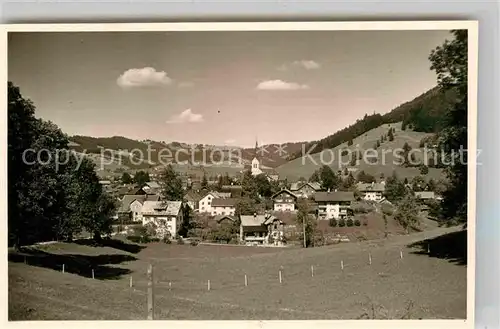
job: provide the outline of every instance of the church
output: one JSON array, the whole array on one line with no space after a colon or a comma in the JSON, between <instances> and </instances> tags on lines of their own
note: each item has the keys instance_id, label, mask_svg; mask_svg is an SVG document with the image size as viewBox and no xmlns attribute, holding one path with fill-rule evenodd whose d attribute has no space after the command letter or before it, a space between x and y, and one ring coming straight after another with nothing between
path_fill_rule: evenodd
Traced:
<instances>
[{"instance_id":1,"label":"church","mask_svg":"<svg viewBox=\"0 0 500 329\"><path fill-rule=\"evenodd\" d=\"M260 162L258 156L258 145L256 140L254 155L254 157L251 164L251 172L252 176L256 176L262 173L264 173L263 172L260 167Z\"/></svg>"}]
</instances>

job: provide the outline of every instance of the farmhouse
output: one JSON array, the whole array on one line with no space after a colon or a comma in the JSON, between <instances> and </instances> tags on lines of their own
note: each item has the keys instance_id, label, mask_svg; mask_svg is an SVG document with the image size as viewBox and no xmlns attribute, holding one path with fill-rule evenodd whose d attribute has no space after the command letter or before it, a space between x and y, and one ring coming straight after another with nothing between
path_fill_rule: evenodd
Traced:
<instances>
[{"instance_id":1,"label":"farmhouse","mask_svg":"<svg viewBox=\"0 0 500 329\"><path fill-rule=\"evenodd\" d=\"M284 223L276 217L269 214L261 215L253 214L255 215L250 215L240 216L241 223L240 226L240 242L247 244L267 244L272 243L276 245L280 245L283 244L284 230Z\"/></svg>"},{"instance_id":2,"label":"farmhouse","mask_svg":"<svg viewBox=\"0 0 500 329\"><path fill-rule=\"evenodd\" d=\"M211 204L212 204L212 200L218 198L229 198L231 197L231 193L225 193L213 191L209 192L200 199L198 208L200 213L208 213L212 214L213 210Z\"/></svg>"},{"instance_id":3,"label":"farmhouse","mask_svg":"<svg viewBox=\"0 0 500 329\"><path fill-rule=\"evenodd\" d=\"M365 183L359 182L356 187L357 187L358 191L361 193L364 200L373 201L379 201L383 199L383 194L385 191L385 183Z\"/></svg>"},{"instance_id":4,"label":"farmhouse","mask_svg":"<svg viewBox=\"0 0 500 329\"><path fill-rule=\"evenodd\" d=\"M352 201L354 201L354 192L336 191L334 192L316 192L314 195L315 202L318 204L318 219L327 219L336 218L334 219L347 218L352 211L351 207Z\"/></svg>"},{"instance_id":5,"label":"farmhouse","mask_svg":"<svg viewBox=\"0 0 500 329\"><path fill-rule=\"evenodd\" d=\"M231 193L231 197L235 198L237 197L241 197L242 193L242 186L238 185L223 185L221 188L221 192Z\"/></svg>"},{"instance_id":6,"label":"farmhouse","mask_svg":"<svg viewBox=\"0 0 500 329\"><path fill-rule=\"evenodd\" d=\"M296 182L291 184L290 191L294 193L297 197L309 198L311 196L316 192L322 191L321 190L321 186L319 183L315 182Z\"/></svg>"},{"instance_id":7,"label":"farmhouse","mask_svg":"<svg viewBox=\"0 0 500 329\"><path fill-rule=\"evenodd\" d=\"M295 205L297 200L297 196L289 190L287 189L283 189L272 196L272 198L274 205L274 211L294 211L295 209Z\"/></svg>"},{"instance_id":8,"label":"farmhouse","mask_svg":"<svg viewBox=\"0 0 500 329\"><path fill-rule=\"evenodd\" d=\"M145 201L158 201L160 196L153 195L149 195L145 194L143 195L125 195L122 200L119 208L117 213L119 221L126 222L132 221L135 222L139 222L142 220L141 215L141 210L143 205Z\"/></svg>"},{"instance_id":9,"label":"farmhouse","mask_svg":"<svg viewBox=\"0 0 500 329\"><path fill-rule=\"evenodd\" d=\"M211 214L215 216L218 215L234 215L236 211L236 207L237 199L233 198L216 198L212 200L211 209L212 207L212 212Z\"/></svg>"},{"instance_id":10,"label":"farmhouse","mask_svg":"<svg viewBox=\"0 0 500 329\"><path fill-rule=\"evenodd\" d=\"M173 237L175 237L182 221L182 201L145 201L141 210L143 226L151 222L155 225L158 236L161 238L168 234Z\"/></svg>"},{"instance_id":11,"label":"farmhouse","mask_svg":"<svg viewBox=\"0 0 500 329\"><path fill-rule=\"evenodd\" d=\"M202 195L196 191L192 190L190 190L184 195L183 199L189 207L193 210L198 210L199 206L199 203L202 198Z\"/></svg>"}]
</instances>

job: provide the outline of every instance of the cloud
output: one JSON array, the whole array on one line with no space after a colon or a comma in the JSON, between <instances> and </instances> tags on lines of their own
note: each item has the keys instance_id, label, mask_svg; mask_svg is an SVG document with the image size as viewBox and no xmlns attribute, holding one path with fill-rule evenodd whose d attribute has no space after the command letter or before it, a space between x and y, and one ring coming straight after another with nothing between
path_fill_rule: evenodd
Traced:
<instances>
[{"instance_id":1,"label":"cloud","mask_svg":"<svg viewBox=\"0 0 500 329\"><path fill-rule=\"evenodd\" d=\"M142 68L133 68L126 71L118 77L117 82L118 85L123 88L143 87L150 86L156 86L167 85L172 83L172 79L168 77L166 72L162 71L157 71L151 67L146 67Z\"/></svg>"},{"instance_id":2,"label":"cloud","mask_svg":"<svg viewBox=\"0 0 500 329\"><path fill-rule=\"evenodd\" d=\"M179 88L190 88L194 86L194 83L192 82L180 82L178 85Z\"/></svg>"},{"instance_id":3,"label":"cloud","mask_svg":"<svg viewBox=\"0 0 500 329\"><path fill-rule=\"evenodd\" d=\"M309 70L319 69L321 66L319 63L313 60L298 60L291 63L286 63L277 68L279 69L278 70L284 71L292 67L300 67Z\"/></svg>"},{"instance_id":4,"label":"cloud","mask_svg":"<svg viewBox=\"0 0 500 329\"><path fill-rule=\"evenodd\" d=\"M197 123L205 121L202 114L197 114L193 113L191 109L186 109L186 110L177 115L175 115L165 122L170 124L175 123Z\"/></svg>"},{"instance_id":5,"label":"cloud","mask_svg":"<svg viewBox=\"0 0 500 329\"><path fill-rule=\"evenodd\" d=\"M280 80L267 80L269 81L264 81L260 83L257 85L257 89L262 90L292 90L305 89L309 89L309 85L303 85L296 83L292 82L288 82Z\"/></svg>"}]
</instances>

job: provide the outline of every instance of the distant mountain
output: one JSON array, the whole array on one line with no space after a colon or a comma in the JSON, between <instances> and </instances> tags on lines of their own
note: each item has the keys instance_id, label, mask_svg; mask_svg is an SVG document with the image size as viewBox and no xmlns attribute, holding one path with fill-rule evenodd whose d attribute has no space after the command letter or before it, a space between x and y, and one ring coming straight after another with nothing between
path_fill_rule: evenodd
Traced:
<instances>
[{"instance_id":1,"label":"distant mountain","mask_svg":"<svg viewBox=\"0 0 500 329\"><path fill-rule=\"evenodd\" d=\"M150 140L138 141L121 136L105 137L75 136L70 137L70 148L78 152L85 153L98 163L110 162L113 158L113 169L121 166L125 169L146 169L156 167L162 163L172 163L176 164L183 163L191 164L202 163L213 164L219 162L221 167L233 167L249 165L255 154L255 148L247 148L199 144L191 144L176 142L167 143ZM258 156L261 161L263 168L274 168L287 162L286 155L301 149L302 143L288 143L281 145L273 144L260 146L258 150ZM214 148L218 151L211 152Z\"/></svg>"}]
</instances>

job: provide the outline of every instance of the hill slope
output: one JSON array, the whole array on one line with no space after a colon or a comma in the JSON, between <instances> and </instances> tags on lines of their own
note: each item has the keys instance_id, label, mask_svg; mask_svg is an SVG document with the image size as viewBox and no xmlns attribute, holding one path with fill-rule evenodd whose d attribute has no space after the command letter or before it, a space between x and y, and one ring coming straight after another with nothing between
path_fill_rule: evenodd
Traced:
<instances>
[{"instance_id":1,"label":"hill slope","mask_svg":"<svg viewBox=\"0 0 500 329\"><path fill-rule=\"evenodd\" d=\"M353 144L350 146L345 142L331 149L326 149L319 153L311 154L312 152L302 157L293 160L275 169L279 174L289 180L296 180L302 177L307 179L318 169L323 165L328 165L335 170L339 170L346 167L353 171L353 175L362 170L374 176L378 179L382 173L387 178L395 170L399 177L413 177L419 175L419 168L415 167L403 167L398 164L396 150L401 149L406 142L413 149L418 149L422 152L415 151L415 155L416 159L423 159L423 149L419 149L420 140L425 137L433 135L429 133L417 132L410 130L401 130L402 123L400 123L384 124L361 135L353 139ZM390 128L395 128L394 140L383 142L377 150L377 163L371 163L367 161L360 160L358 165L350 166L350 160L352 155L358 150L362 152L368 149L373 149L377 141L380 141L382 135L386 135ZM435 179L441 177L441 169L429 168L429 172L427 176ZM346 150L349 153L342 156L342 150ZM372 154L366 153L367 157Z\"/></svg>"}]
</instances>

